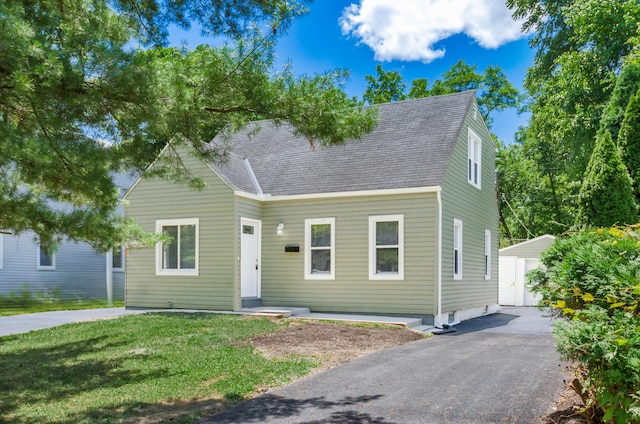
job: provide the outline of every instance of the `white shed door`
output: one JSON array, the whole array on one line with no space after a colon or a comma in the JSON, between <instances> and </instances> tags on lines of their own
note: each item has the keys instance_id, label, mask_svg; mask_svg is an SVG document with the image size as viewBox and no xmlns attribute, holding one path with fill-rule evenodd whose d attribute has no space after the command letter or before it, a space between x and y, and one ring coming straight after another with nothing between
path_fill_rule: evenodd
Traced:
<instances>
[{"instance_id":1,"label":"white shed door","mask_svg":"<svg viewBox=\"0 0 640 424\"><path fill-rule=\"evenodd\" d=\"M249 220L243 218L241 221L241 297L260 297L260 290L259 286L260 280L260 270L259 249L260 243L259 239L260 231L260 221Z\"/></svg>"}]
</instances>

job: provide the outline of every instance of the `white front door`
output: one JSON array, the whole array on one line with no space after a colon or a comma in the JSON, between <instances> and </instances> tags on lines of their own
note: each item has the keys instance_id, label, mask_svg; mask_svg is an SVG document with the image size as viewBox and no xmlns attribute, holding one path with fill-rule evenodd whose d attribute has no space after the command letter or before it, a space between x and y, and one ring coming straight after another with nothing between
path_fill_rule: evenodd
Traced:
<instances>
[{"instance_id":1,"label":"white front door","mask_svg":"<svg viewBox=\"0 0 640 424\"><path fill-rule=\"evenodd\" d=\"M259 256L261 223L260 221L242 218L240 231L241 233L241 297L260 297L260 254Z\"/></svg>"}]
</instances>

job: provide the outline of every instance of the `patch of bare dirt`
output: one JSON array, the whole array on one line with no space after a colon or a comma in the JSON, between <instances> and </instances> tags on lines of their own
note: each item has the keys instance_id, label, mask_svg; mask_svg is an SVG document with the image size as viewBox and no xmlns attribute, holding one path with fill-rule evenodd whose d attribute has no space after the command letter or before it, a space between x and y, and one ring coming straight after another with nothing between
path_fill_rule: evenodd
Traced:
<instances>
[{"instance_id":1,"label":"patch of bare dirt","mask_svg":"<svg viewBox=\"0 0 640 424\"><path fill-rule=\"evenodd\" d=\"M404 344L424 338L424 334L413 331L403 327L364 327L353 325L303 321L294 321L289 326L284 326L275 332L255 337L250 340L251 345L258 349L267 358L284 357L292 355L299 355L312 358L320 364L313 372L318 372L344 363L363 355L382 349Z\"/></svg>"}]
</instances>

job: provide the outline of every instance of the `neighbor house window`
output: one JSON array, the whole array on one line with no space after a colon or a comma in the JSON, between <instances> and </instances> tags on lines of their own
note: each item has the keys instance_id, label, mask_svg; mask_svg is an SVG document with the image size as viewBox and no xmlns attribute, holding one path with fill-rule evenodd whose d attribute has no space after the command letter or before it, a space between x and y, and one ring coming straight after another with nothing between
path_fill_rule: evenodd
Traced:
<instances>
[{"instance_id":1,"label":"neighbor house window","mask_svg":"<svg viewBox=\"0 0 640 424\"><path fill-rule=\"evenodd\" d=\"M392 279L399 280L404 278L404 227L403 223L404 219L404 215L389 215L385 216L369 216L369 274L370 279Z\"/></svg>"},{"instance_id":2,"label":"neighbor house window","mask_svg":"<svg viewBox=\"0 0 640 424\"><path fill-rule=\"evenodd\" d=\"M166 242L159 242L156 247L157 274L160 275L198 275L199 237L199 218L194 218L190 219L178 219L160 220L156 221L156 231L172 239Z\"/></svg>"},{"instance_id":3,"label":"neighbor house window","mask_svg":"<svg viewBox=\"0 0 640 424\"><path fill-rule=\"evenodd\" d=\"M468 131L468 182L478 188L481 188L481 140L470 128Z\"/></svg>"},{"instance_id":4,"label":"neighbor house window","mask_svg":"<svg viewBox=\"0 0 640 424\"><path fill-rule=\"evenodd\" d=\"M55 270L55 254L51 248L46 248L40 245L38 246L37 269L40 270Z\"/></svg>"},{"instance_id":5,"label":"neighbor house window","mask_svg":"<svg viewBox=\"0 0 640 424\"><path fill-rule=\"evenodd\" d=\"M453 235L453 275L454 279L462 279L462 256L463 236L462 232L463 230L463 226L462 221L454 218Z\"/></svg>"},{"instance_id":6,"label":"neighbor house window","mask_svg":"<svg viewBox=\"0 0 640 424\"><path fill-rule=\"evenodd\" d=\"M335 218L322 218L318 219L305 219L305 279L335 279Z\"/></svg>"},{"instance_id":7,"label":"neighbor house window","mask_svg":"<svg viewBox=\"0 0 640 424\"><path fill-rule=\"evenodd\" d=\"M122 246L117 246L112 249L112 270L115 271L124 271L124 247Z\"/></svg>"},{"instance_id":8,"label":"neighbor house window","mask_svg":"<svg viewBox=\"0 0 640 424\"><path fill-rule=\"evenodd\" d=\"M484 250L484 260L485 280L491 280L491 234L490 230L485 229Z\"/></svg>"}]
</instances>

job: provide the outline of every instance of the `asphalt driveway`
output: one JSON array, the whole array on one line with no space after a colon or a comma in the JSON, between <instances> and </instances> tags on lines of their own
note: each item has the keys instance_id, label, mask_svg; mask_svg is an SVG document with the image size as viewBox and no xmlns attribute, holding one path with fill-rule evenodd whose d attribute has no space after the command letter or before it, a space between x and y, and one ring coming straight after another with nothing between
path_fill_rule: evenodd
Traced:
<instances>
[{"instance_id":1,"label":"asphalt driveway","mask_svg":"<svg viewBox=\"0 0 640 424\"><path fill-rule=\"evenodd\" d=\"M208 418L201 423L304 423L308 424L333 423L405 424L488 423L537 423L551 410L558 395L564 391L563 379L568 379L569 375L554 348L549 319L533 308L505 308L500 313L471 320L456 326L456 332L373 353L322 373L317 374L238 405L231 409Z\"/></svg>"}]
</instances>

